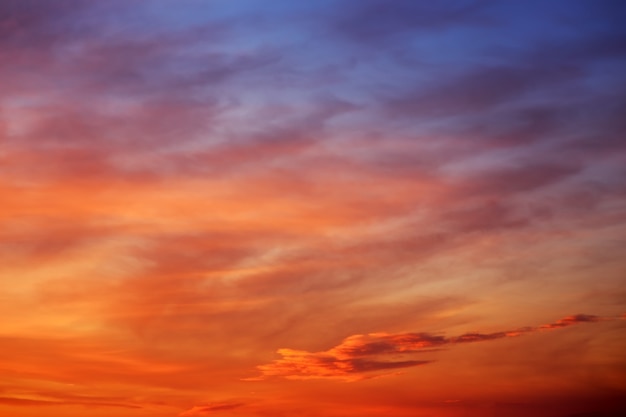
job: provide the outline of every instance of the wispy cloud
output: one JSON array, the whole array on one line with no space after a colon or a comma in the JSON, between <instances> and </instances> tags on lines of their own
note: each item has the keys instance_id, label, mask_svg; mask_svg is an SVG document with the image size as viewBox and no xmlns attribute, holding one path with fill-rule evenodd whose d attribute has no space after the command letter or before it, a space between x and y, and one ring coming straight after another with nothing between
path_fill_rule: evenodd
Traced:
<instances>
[{"instance_id":1,"label":"wispy cloud","mask_svg":"<svg viewBox=\"0 0 626 417\"><path fill-rule=\"evenodd\" d=\"M34 406L32 407L55 406L70 406L101 407L123 408L132 409L142 409L143 406L131 403L132 402L127 403L110 401L106 401L107 398L99 399L82 398L78 397L63 399L65 398L59 398L49 399L45 397L35 398L26 398L18 396L12 397L0 396L0 405L7 405L25 407Z\"/></svg>"},{"instance_id":2,"label":"wispy cloud","mask_svg":"<svg viewBox=\"0 0 626 417\"><path fill-rule=\"evenodd\" d=\"M194 407L179 414L180 417L195 416L210 414L216 413L222 411L227 411L244 407L247 403L239 402L220 402L218 403L212 403L205 405L194 406Z\"/></svg>"},{"instance_id":3,"label":"wispy cloud","mask_svg":"<svg viewBox=\"0 0 626 417\"><path fill-rule=\"evenodd\" d=\"M449 337L427 333L399 333L395 334L375 333L364 335L354 335L345 339L338 345L326 351L320 352L311 352L288 349L279 349L278 353L283 357L269 364L257 366L262 374L260 378L251 378L248 380L256 380L275 376L296 379L331 378L349 381L361 380L382 375L379 371L387 371L395 369L415 367L433 362L432 360L398 360L398 358L406 359L414 354L422 354L453 345L488 341L519 336L539 331L557 329L583 323L594 323L605 319L592 315L578 314L560 319L553 323L532 327L527 327L492 333L470 333Z\"/></svg>"},{"instance_id":4,"label":"wispy cloud","mask_svg":"<svg viewBox=\"0 0 626 417\"><path fill-rule=\"evenodd\" d=\"M560 319L553 323L543 325L538 328L543 329L556 329L582 323L590 323L597 322L602 320L601 318L596 316L583 314L576 314L578 315L568 316Z\"/></svg>"}]
</instances>

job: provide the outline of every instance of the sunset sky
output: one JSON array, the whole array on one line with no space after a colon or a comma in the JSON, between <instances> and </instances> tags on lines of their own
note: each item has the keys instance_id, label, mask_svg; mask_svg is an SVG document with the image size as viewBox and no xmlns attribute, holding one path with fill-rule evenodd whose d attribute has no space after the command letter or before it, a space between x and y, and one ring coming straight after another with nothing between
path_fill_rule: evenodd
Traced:
<instances>
[{"instance_id":1,"label":"sunset sky","mask_svg":"<svg viewBox=\"0 0 626 417\"><path fill-rule=\"evenodd\" d=\"M618 417L626 408L626 1L614 0L0 0L0 417Z\"/></svg>"}]
</instances>

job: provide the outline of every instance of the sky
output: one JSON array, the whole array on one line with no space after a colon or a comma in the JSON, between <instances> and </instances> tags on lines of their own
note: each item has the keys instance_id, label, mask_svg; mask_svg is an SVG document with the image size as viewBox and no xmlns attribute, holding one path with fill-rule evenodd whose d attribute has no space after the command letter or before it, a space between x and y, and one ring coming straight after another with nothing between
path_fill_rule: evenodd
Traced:
<instances>
[{"instance_id":1,"label":"sky","mask_svg":"<svg viewBox=\"0 0 626 417\"><path fill-rule=\"evenodd\" d=\"M0 13L0 415L15 417L496 417L616 417L626 411L626 28L626 2L605 0L387 0L105 0L1 0Z\"/></svg>"}]
</instances>

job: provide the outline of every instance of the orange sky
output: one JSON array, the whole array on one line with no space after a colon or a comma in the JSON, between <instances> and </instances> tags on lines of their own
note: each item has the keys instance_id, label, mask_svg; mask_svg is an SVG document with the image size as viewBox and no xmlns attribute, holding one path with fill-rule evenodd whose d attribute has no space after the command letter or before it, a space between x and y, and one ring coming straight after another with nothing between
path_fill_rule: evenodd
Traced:
<instances>
[{"instance_id":1,"label":"orange sky","mask_svg":"<svg viewBox=\"0 0 626 417\"><path fill-rule=\"evenodd\" d=\"M0 316L0 415L15 417L53 416L160 417L387 417L614 417L626 410L626 252L626 201L623 97L613 87L623 82L623 28L617 23L625 8L609 1L531 2L527 9L490 2L450 0L433 6L405 0L391 5L378 0L305 3L236 1L115 1L99 4L82 0L4 1L0 6L0 146Z\"/></svg>"}]
</instances>

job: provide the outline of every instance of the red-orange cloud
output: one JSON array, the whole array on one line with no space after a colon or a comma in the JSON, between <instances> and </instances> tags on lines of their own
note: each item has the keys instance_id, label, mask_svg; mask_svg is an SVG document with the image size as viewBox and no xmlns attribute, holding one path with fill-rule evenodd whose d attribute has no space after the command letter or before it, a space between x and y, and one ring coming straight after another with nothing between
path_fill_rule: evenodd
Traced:
<instances>
[{"instance_id":1,"label":"red-orange cloud","mask_svg":"<svg viewBox=\"0 0 626 417\"><path fill-rule=\"evenodd\" d=\"M350 381L372 378L371 372L388 371L392 369L413 367L430 363L433 360L412 360L412 354L430 352L444 346L466 343L487 341L518 336L543 330L556 329L582 323L591 323L604 320L598 316L583 314L577 314L562 318L553 323L492 333L466 333L458 336L448 337L426 333L399 333L395 334L379 333L349 336L338 345L326 351L318 352L310 352L283 348L277 351L283 357L265 365L257 366L263 375L253 380L276 376L292 379L332 378Z\"/></svg>"},{"instance_id":2,"label":"red-orange cloud","mask_svg":"<svg viewBox=\"0 0 626 417\"><path fill-rule=\"evenodd\" d=\"M601 318L596 316L583 314L578 314L576 315L568 316L556 321L556 322L540 326L540 329L553 329L565 327L581 323L590 322L597 322L601 320Z\"/></svg>"},{"instance_id":3,"label":"red-orange cloud","mask_svg":"<svg viewBox=\"0 0 626 417\"><path fill-rule=\"evenodd\" d=\"M232 410L240 407L245 406L245 403L239 402L221 402L219 403L214 403L206 405L196 406L180 414L179 413L179 417L187 417L200 415L211 414L215 412Z\"/></svg>"}]
</instances>

